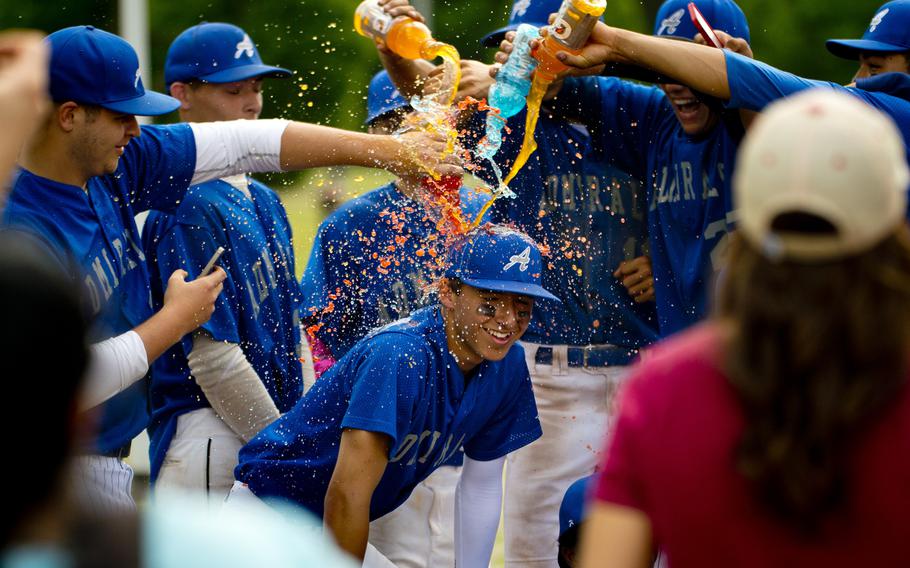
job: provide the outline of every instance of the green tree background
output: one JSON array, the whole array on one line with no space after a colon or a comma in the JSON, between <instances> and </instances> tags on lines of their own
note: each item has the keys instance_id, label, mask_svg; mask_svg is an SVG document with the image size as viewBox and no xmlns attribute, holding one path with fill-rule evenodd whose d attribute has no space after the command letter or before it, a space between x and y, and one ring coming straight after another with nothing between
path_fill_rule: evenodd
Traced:
<instances>
[{"instance_id":1,"label":"green tree background","mask_svg":"<svg viewBox=\"0 0 910 568\"><path fill-rule=\"evenodd\" d=\"M170 41L184 29L202 21L228 21L243 27L258 45L265 62L295 70L293 79L267 81L264 117L281 117L353 129L362 129L367 81L380 67L372 42L354 33L351 19L358 0L256 0L252 3L223 0L149 0L152 87L163 91L163 64ZM753 48L757 57L773 65L809 77L848 83L857 65L828 55L823 42L830 37L859 38L882 0L738 0L751 22ZM337 202L385 183L390 177L367 170L319 170L298 174L267 176L265 181L280 190L295 231L299 273L304 266L317 224ZM512 2L493 0L413 0L415 6L432 6L432 26L437 37L456 46L463 56L491 62L494 50L480 47L478 39L507 22ZM10 0L0 3L0 28L29 27L50 31L76 24L89 24L117 32L117 0L68 0L59 4L36 0ZM609 24L648 32L662 0L609 0L605 18ZM176 121L175 113L163 121Z\"/></svg>"},{"instance_id":2,"label":"green tree background","mask_svg":"<svg viewBox=\"0 0 910 568\"><path fill-rule=\"evenodd\" d=\"M356 0L259 0L252 2L197 0L149 0L149 10L154 88L164 89L162 68L168 44L182 29L201 21L229 21L246 29L258 45L265 61L297 71L292 81L273 81L268 85L266 114L357 129L363 120L366 83L379 66L372 43L354 33L351 22ZM751 23L755 56L774 65L805 76L847 82L856 68L852 63L831 57L824 48L824 40L831 37L859 37L881 1L877 0L739 0ZM432 14L436 36L455 45L465 57L489 60L494 52L480 47L477 41L483 34L506 23L511 4L487 0L434 0ZM108 0L71 0L58 4L34 1L0 3L0 27L33 27L49 31L76 24L91 24L116 32L117 2ZM605 17L609 23L647 32L660 0L610 0Z\"/></svg>"}]
</instances>

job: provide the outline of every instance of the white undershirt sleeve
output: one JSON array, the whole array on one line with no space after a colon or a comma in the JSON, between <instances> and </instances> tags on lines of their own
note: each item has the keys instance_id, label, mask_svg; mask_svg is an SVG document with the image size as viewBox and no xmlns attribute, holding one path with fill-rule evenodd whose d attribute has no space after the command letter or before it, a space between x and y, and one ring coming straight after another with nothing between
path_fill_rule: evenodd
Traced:
<instances>
[{"instance_id":1,"label":"white undershirt sleeve","mask_svg":"<svg viewBox=\"0 0 910 568\"><path fill-rule=\"evenodd\" d=\"M456 565L460 568L486 568L489 564L499 524L502 505L502 474L505 457L489 461L477 461L465 456L463 469L455 493L455 553Z\"/></svg>"},{"instance_id":2,"label":"white undershirt sleeve","mask_svg":"<svg viewBox=\"0 0 910 568\"><path fill-rule=\"evenodd\" d=\"M130 331L113 338L91 345L89 365L79 401L79 410L86 410L104 402L121 392L145 376L149 368L145 346L140 337L135 331Z\"/></svg>"},{"instance_id":3,"label":"white undershirt sleeve","mask_svg":"<svg viewBox=\"0 0 910 568\"><path fill-rule=\"evenodd\" d=\"M193 347L188 359L190 371L213 409L235 433L247 442L266 426L279 417L279 412L260 378L247 359L238 344L214 340L207 332L197 331L193 337Z\"/></svg>"},{"instance_id":4,"label":"white undershirt sleeve","mask_svg":"<svg viewBox=\"0 0 910 568\"><path fill-rule=\"evenodd\" d=\"M261 172L281 172L280 157L282 136L290 121L279 119L264 119L262 120L240 120L205 123L190 123L196 146L196 165L191 185L237 174Z\"/></svg>"}]
</instances>

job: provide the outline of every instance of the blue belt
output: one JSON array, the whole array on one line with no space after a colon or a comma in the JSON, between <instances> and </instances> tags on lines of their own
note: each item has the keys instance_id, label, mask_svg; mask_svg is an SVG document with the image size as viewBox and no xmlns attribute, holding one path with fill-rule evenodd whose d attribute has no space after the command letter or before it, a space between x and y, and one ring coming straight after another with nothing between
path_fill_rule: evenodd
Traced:
<instances>
[{"instance_id":1,"label":"blue belt","mask_svg":"<svg viewBox=\"0 0 910 568\"><path fill-rule=\"evenodd\" d=\"M610 345L595 345L583 347L567 347L568 366L573 367L591 367L624 366L629 364L638 353L638 349L631 349ZM535 356L535 363L543 365L553 365L553 347L538 347Z\"/></svg>"}]
</instances>

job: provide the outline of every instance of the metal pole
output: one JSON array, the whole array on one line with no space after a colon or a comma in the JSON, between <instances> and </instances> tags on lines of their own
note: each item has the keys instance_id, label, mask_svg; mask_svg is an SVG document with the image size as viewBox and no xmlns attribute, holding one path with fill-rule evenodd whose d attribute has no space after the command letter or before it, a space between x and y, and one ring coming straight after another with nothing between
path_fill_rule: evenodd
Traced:
<instances>
[{"instance_id":1,"label":"metal pole","mask_svg":"<svg viewBox=\"0 0 910 568\"><path fill-rule=\"evenodd\" d=\"M433 4L433 0L413 0L412 5L425 17L427 25L433 31Z\"/></svg>"},{"instance_id":2,"label":"metal pole","mask_svg":"<svg viewBox=\"0 0 910 568\"><path fill-rule=\"evenodd\" d=\"M151 88L152 75L151 71L148 14L147 0L118 0L119 26L120 35L130 43L137 52L143 84L146 88ZM137 117L140 123L149 124L151 120L147 117Z\"/></svg>"}]
</instances>

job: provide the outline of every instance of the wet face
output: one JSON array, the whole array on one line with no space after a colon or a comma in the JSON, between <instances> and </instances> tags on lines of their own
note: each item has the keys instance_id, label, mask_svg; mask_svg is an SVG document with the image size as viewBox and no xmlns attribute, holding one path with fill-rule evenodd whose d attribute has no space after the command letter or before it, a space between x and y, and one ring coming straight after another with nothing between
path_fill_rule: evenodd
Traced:
<instances>
[{"instance_id":1,"label":"wet face","mask_svg":"<svg viewBox=\"0 0 910 568\"><path fill-rule=\"evenodd\" d=\"M708 133L717 124L719 117L718 113L698 98L692 90L687 87L676 84L662 84L661 87L667 96L684 131L691 136L696 136Z\"/></svg>"},{"instance_id":2,"label":"wet face","mask_svg":"<svg viewBox=\"0 0 910 568\"><path fill-rule=\"evenodd\" d=\"M184 97L179 97L181 101L181 117L188 121L201 122L209 122L242 119L254 120L258 118L263 109L262 84L262 78L253 78L247 80L228 83L196 83L184 89Z\"/></svg>"},{"instance_id":3,"label":"wet face","mask_svg":"<svg viewBox=\"0 0 910 568\"><path fill-rule=\"evenodd\" d=\"M895 72L906 73L910 72L910 61L907 53L897 53L863 52L859 57L860 67L854 79L862 79L889 72Z\"/></svg>"},{"instance_id":4,"label":"wet face","mask_svg":"<svg viewBox=\"0 0 910 568\"><path fill-rule=\"evenodd\" d=\"M446 308L446 324L449 346L461 369L465 371L472 369L484 360L497 361L502 360L514 344L525 332L529 324L534 301L529 297L516 294L488 291L462 284L455 289L441 292L441 300Z\"/></svg>"},{"instance_id":5,"label":"wet face","mask_svg":"<svg viewBox=\"0 0 910 568\"><path fill-rule=\"evenodd\" d=\"M139 126L134 115L121 113L102 108L78 106L73 112L71 145L69 150L76 164L83 168L86 178L115 172L125 148L133 138L140 135Z\"/></svg>"}]
</instances>

